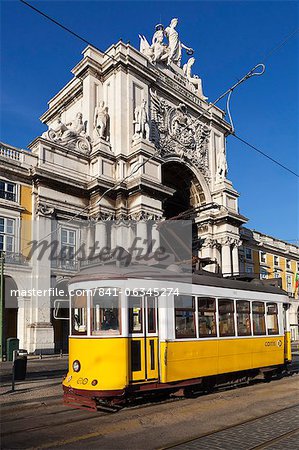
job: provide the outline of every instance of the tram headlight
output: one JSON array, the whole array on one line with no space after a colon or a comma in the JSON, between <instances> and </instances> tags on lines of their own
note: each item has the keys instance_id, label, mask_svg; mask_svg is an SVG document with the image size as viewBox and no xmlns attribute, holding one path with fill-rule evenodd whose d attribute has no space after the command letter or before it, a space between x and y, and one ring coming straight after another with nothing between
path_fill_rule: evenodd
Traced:
<instances>
[{"instance_id":1,"label":"tram headlight","mask_svg":"<svg viewBox=\"0 0 299 450\"><path fill-rule=\"evenodd\" d=\"M80 362L77 360L75 360L72 365L73 369L75 372L79 372L81 367Z\"/></svg>"}]
</instances>

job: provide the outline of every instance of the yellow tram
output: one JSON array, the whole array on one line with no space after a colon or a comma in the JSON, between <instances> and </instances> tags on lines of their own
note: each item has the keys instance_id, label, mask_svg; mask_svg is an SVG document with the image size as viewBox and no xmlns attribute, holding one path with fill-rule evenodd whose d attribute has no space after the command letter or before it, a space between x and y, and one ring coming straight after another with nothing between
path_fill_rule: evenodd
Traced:
<instances>
[{"instance_id":1,"label":"yellow tram","mask_svg":"<svg viewBox=\"0 0 299 450\"><path fill-rule=\"evenodd\" d=\"M111 405L123 402L128 398L156 392L174 392L183 388L185 393L206 388L220 382L235 381L263 373L268 376L285 368L291 360L291 347L288 315L289 297L281 289L258 280L242 281L200 274L192 274L192 283L185 283L178 273L151 267L133 266L127 267L104 266L85 269L69 283L70 305L69 370L63 382L65 404L95 409L104 402Z\"/></svg>"}]
</instances>

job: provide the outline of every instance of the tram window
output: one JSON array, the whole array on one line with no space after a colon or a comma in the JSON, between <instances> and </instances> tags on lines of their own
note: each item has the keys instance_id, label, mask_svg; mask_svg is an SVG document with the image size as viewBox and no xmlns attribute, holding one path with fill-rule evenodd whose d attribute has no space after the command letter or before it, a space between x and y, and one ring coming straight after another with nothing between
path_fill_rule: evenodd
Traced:
<instances>
[{"instance_id":1,"label":"tram window","mask_svg":"<svg viewBox=\"0 0 299 450\"><path fill-rule=\"evenodd\" d=\"M175 296L175 332L176 338L196 338L195 321L195 301L194 297L189 296L185 295Z\"/></svg>"},{"instance_id":2,"label":"tram window","mask_svg":"<svg viewBox=\"0 0 299 450\"><path fill-rule=\"evenodd\" d=\"M265 306L263 302L253 302L252 305L253 328L253 334L256 335L266 335L265 322Z\"/></svg>"},{"instance_id":3,"label":"tram window","mask_svg":"<svg viewBox=\"0 0 299 450\"><path fill-rule=\"evenodd\" d=\"M234 301L229 299L219 299L218 301L219 319L219 332L221 337L230 336L234 336L235 334L234 317Z\"/></svg>"},{"instance_id":4,"label":"tram window","mask_svg":"<svg viewBox=\"0 0 299 450\"><path fill-rule=\"evenodd\" d=\"M85 292L80 295L74 295L71 300L72 312L71 316L72 326L72 335L87 335L87 296Z\"/></svg>"},{"instance_id":5,"label":"tram window","mask_svg":"<svg viewBox=\"0 0 299 450\"><path fill-rule=\"evenodd\" d=\"M279 333L278 322L278 315L277 304L273 303L267 303L267 319L266 317L267 325L267 329L268 335L274 335Z\"/></svg>"},{"instance_id":6,"label":"tram window","mask_svg":"<svg viewBox=\"0 0 299 450\"><path fill-rule=\"evenodd\" d=\"M215 298L198 298L198 315L199 337L217 337L216 324L216 302Z\"/></svg>"},{"instance_id":7,"label":"tram window","mask_svg":"<svg viewBox=\"0 0 299 450\"><path fill-rule=\"evenodd\" d=\"M237 314L237 331L239 336L247 336L251 335L251 331L250 312L250 302L248 301L238 301L236 302Z\"/></svg>"},{"instance_id":8,"label":"tram window","mask_svg":"<svg viewBox=\"0 0 299 450\"><path fill-rule=\"evenodd\" d=\"M156 325L155 306L155 298L153 297L148 297L147 300L147 310L148 328L148 332L151 333L155 333L156 331Z\"/></svg>"},{"instance_id":9,"label":"tram window","mask_svg":"<svg viewBox=\"0 0 299 450\"><path fill-rule=\"evenodd\" d=\"M119 301L119 297L112 295L101 295L97 289L92 298L91 311L91 335L120 335L121 311Z\"/></svg>"},{"instance_id":10,"label":"tram window","mask_svg":"<svg viewBox=\"0 0 299 450\"><path fill-rule=\"evenodd\" d=\"M129 332L132 333L142 333L143 331L142 309L142 297L129 297L128 302L129 300Z\"/></svg>"}]
</instances>

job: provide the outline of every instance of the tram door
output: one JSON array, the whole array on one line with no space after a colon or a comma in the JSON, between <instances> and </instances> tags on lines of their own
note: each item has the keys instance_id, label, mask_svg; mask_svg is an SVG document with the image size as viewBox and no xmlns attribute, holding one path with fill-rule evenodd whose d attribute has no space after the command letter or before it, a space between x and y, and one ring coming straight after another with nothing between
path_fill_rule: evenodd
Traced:
<instances>
[{"instance_id":1,"label":"tram door","mask_svg":"<svg viewBox=\"0 0 299 450\"><path fill-rule=\"evenodd\" d=\"M129 323L130 367L131 381L136 382L155 380L158 379L158 326L157 303L157 297L129 297Z\"/></svg>"}]
</instances>

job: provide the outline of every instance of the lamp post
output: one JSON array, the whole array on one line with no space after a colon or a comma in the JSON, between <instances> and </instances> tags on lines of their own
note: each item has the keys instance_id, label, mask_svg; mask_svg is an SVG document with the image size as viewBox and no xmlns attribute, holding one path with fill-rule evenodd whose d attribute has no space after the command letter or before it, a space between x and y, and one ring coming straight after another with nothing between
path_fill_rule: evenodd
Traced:
<instances>
[{"instance_id":1,"label":"lamp post","mask_svg":"<svg viewBox=\"0 0 299 450\"><path fill-rule=\"evenodd\" d=\"M1 251L0 254L0 357L1 361L3 361L4 351L4 341L3 326L4 306L4 268L5 256L3 251Z\"/></svg>"}]
</instances>

